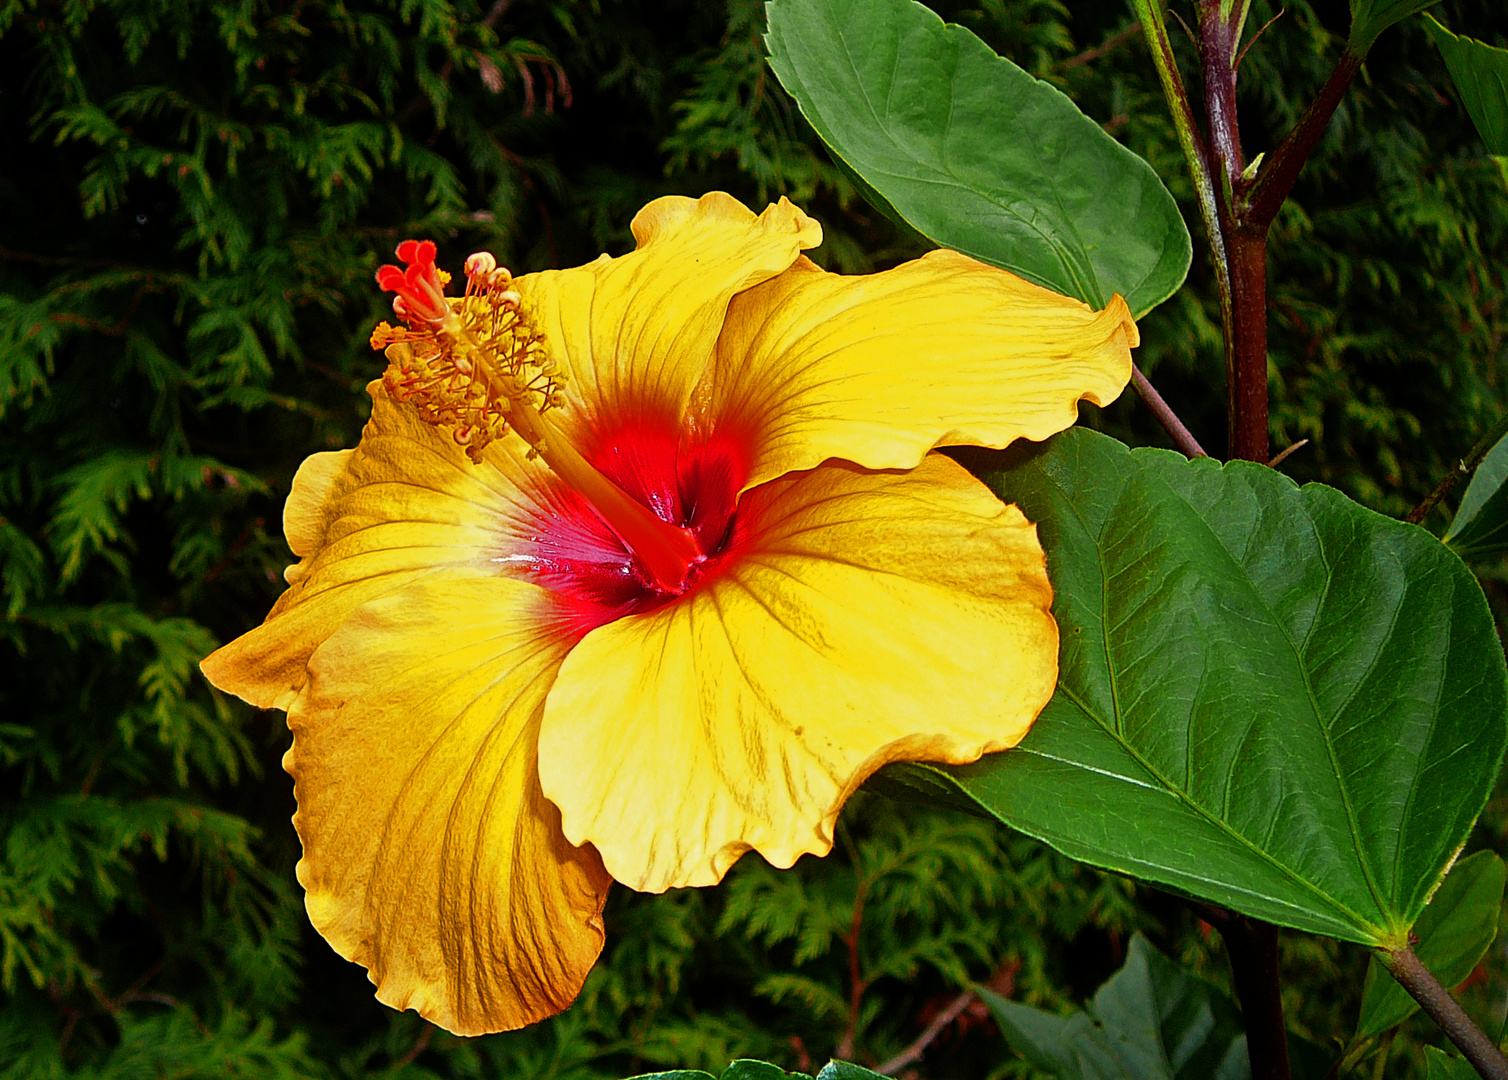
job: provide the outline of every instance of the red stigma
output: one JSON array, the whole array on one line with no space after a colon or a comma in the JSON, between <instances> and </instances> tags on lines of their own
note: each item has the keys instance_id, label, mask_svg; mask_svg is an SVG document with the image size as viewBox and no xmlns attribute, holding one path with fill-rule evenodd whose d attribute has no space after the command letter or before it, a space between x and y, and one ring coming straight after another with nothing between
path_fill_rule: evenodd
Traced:
<instances>
[{"instance_id":1,"label":"red stigma","mask_svg":"<svg viewBox=\"0 0 1508 1080\"><path fill-rule=\"evenodd\" d=\"M399 244L396 250L397 257L408 265L404 268L389 264L380 267L375 276L381 290L395 292L394 311L411 325L439 323L449 311L444 294L444 284L435 268L436 248L434 242L409 239Z\"/></svg>"}]
</instances>

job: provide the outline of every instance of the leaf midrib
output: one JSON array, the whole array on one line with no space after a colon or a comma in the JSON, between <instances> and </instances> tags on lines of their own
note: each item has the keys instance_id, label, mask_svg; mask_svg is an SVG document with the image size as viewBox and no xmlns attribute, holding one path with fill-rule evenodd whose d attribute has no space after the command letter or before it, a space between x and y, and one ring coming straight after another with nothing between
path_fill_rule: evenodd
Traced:
<instances>
[{"instance_id":1,"label":"leaf midrib","mask_svg":"<svg viewBox=\"0 0 1508 1080\"><path fill-rule=\"evenodd\" d=\"M1038 236L1054 254L1060 266L1083 294L1099 295L1103 290L1098 288L1090 289L1071 259L1065 254L1066 246L1025 216L1017 212L989 193L940 165L934 166L897 140L875 106L850 50L847 38L839 27L838 38L854 84L858 87L874 121L874 129L881 131L899 156L949 179L951 184L905 176L899 173L881 169L876 171L910 183L928 183L945 188L952 187L970 193L998 209L1003 216L1019 222ZM867 169L863 170L845 155L845 162L871 187L875 187ZM894 73L900 65L892 60L890 85L895 85ZM950 80L949 87L950 117L955 97ZM1099 283L1091 265L1088 270L1095 278L1093 284L1097 287ZM1067 218L1060 214L1061 223L1071 226ZM942 243L934 237L927 234L934 243ZM838 153L836 147L830 145L831 152ZM1087 256L1088 248L1080 243ZM911 216L901 214L908 222Z\"/></svg>"},{"instance_id":2,"label":"leaf midrib","mask_svg":"<svg viewBox=\"0 0 1508 1080\"><path fill-rule=\"evenodd\" d=\"M1085 715L1092 719L1170 793L1188 807L1303 888L1349 918L1355 928L1380 940L1384 936L1380 928L1282 862L1190 797L1186 792L1174 785L1110 724L1076 695L1071 688L1060 682L1059 687ZM1335 761L1333 747L1310 681L1310 675L1295 642L1266 600L1256 589L1245 569L1213 530L1208 530L1211 537L1251 587L1251 592L1292 650L1304 682L1306 696L1326 747L1341 795L1358 863L1379 910L1387 910L1378 894L1359 842L1348 790ZM1102 598L1108 585L1101 533L1090 529L1063 485L1044 470L1042 474L1061 494L1074 519L1087 535L1095 536L1096 559L1102 582ZM1113 701L1119 703L1119 691L1110 657L1108 625L1108 604L1102 604L1100 620ZM1178 500L1203 524L1204 519L1186 497L1163 481L1162 486L1167 493ZM1333 577L1326 563L1327 590Z\"/></svg>"},{"instance_id":3,"label":"leaf midrib","mask_svg":"<svg viewBox=\"0 0 1508 1080\"><path fill-rule=\"evenodd\" d=\"M1162 790L1206 820L1218 827L1221 832L1236 839L1240 845L1277 869L1286 877L1326 903L1335 911L1346 917L1354 928L1368 932L1377 931L1373 925L1341 901L1325 892L1229 825L1226 821L1191 799L1186 792L1170 783L1164 775L1146 760L1136 748L1124 740L1076 695L1061 684L1060 688L1077 707L1100 726L1143 768L1162 785Z\"/></svg>"}]
</instances>

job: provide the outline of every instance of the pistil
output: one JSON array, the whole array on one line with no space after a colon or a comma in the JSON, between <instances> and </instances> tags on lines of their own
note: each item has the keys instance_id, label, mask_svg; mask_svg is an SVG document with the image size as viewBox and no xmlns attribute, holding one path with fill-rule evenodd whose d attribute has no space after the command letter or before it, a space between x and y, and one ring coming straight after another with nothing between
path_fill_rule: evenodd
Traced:
<instances>
[{"instance_id":1,"label":"pistil","mask_svg":"<svg viewBox=\"0 0 1508 1080\"><path fill-rule=\"evenodd\" d=\"M538 441L530 440L539 455L558 477L585 497L628 550L635 554L661 591L678 594L684 591L691 568L706 559L691 531L662 519L590 464L547 418L525 403L515 403L510 415L515 431L529 440L529 426L535 423Z\"/></svg>"},{"instance_id":2,"label":"pistil","mask_svg":"<svg viewBox=\"0 0 1508 1080\"><path fill-rule=\"evenodd\" d=\"M459 333L468 346L474 371L489 382L491 389L508 401L508 424L561 480L585 497L628 550L635 554L661 590L677 594L683 591L690 568L706 559L692 533L657 516L592 465L530 399L494 371L483 350L469 330L462 328Z\"/></svg>"},{"instance_id":3,"label":"pistil","mask_svg":"<svg viewBox=\"0 0 1508 1080\"><path fill-rule=\"evenodd\" d=\"M563 403L563 377L543 353L540 336L523 320L511 276L484 253L467 259L467 297L453 302L445 299L431 262L418 263L401 277L395 267L385 268L378 281L407 301L398 310L409 330L380 326L373 336L373 346L384 349L391 363L383 379L396 398L413 404L427 422L448 429L474 460L481 461L486 445L512 430L565 483L585 498L663 592L679 594L685 590L692 568L706 560L692 532L660 518L590 463L550 419L547 412ZM432 261L432 248L421 251Z\"/></svg>"}]
</instances>

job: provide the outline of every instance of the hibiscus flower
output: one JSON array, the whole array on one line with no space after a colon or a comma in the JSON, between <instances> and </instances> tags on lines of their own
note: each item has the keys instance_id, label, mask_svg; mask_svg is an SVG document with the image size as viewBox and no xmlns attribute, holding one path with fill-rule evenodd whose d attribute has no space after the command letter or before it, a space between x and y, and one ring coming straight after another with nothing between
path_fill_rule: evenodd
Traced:
<instances>
[{"instance_id":1,"label":"hibiscus flower","mask_svg":"<svg viewBox=\"0 0 1508 1080\"><path fill-rule=\"evenodd\" d=\"M729 195L656 199L634 218L635 252L515 279L484 254L467 260L465 297L448 298L433 244L408 241L378 277L405 325L373 334L390 361L358 447L313 455L299 469L285 508L285 533L298 561L266 622L203 661L209 679L258 706L287 709L303 859L297 867L312 922L340 954L369 968L379 999L465 1035L518 1027L560 1011L573 1000L603 945L602 907L611 881L646 891L715 884L751 848L778 867L828 852L843 801L882 764L905 760L965 763L1017 744L1054 691L1058 640L1036 528L936 448L1041 439L1075 422L1078 401L1109 402L1127 383L1137 330L1120 296L1100 312L947 250L865 277L825 273L800 253L820 243L820 226L784 199L757 216Z\"/></svg>"}]
</instances>

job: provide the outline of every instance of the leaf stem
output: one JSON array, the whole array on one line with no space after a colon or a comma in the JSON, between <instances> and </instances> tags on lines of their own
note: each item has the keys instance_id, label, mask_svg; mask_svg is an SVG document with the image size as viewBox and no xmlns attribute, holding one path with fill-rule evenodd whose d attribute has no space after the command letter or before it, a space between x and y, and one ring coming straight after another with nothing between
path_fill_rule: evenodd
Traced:
<instances>
[{"instance_id":1,"label":"leaf stem","mask_svg":"<svg viewBox=\"0 0 1508 1080\"><path fill-rule=\"evenodd\" d=\"M1310 103L1294 128L1264 161L1246 197L1241 217L1251 226L1265 231L1271 224L1282 204L1290 193L1303 166L1317 145L1342 98L1362 66L1364 54L1353 53L1349 47L1343 53L1321 91Z\"/></svg>"},{"instance_id":2,"label":"leaf stem","mask_svg":"<svg viewBox=\"0 0 1508 1080\"><path fill-rule=\"evenodd\" d=\"M834 1056L841 1060L852 1060L857 1035L863 994L868 982L863 976L859 946L867 884L861 882L856 893L850 931L842 937L849 954L850 1000L847 1026L834 1051Z\"/></svg>"},{"instance_id":3,"label":"leaf stem","mask_svg":"<svg viewBox=\"0 0 1508 1080\"><path fill-rule=\"evenodd\" d=\"M960 993L935 1017L922 1034L900 1053L876 1067L874 1071L882 1075L891 1075L920 1059L933 1041L969 1007L977 998L975 991L971 989Z\"/></svg>"},{"instance_id":4,"label":"leaf stem","mask_svg":"<svg viewBox=\"0 0 1508 1080\"><path fill-rule=\"evenodd\" d=\"M1478 441L1467 455L1439 483L1430 493L1404 520L1414 525L1422 523L1440 502L1454 489L1461 480L1473 472L1498 441L1508 434L1508 413L1505 413Z\"/></svg>"},{"instance_id":5,"label":"leaf stem","mask_svg":"<svg viewBox=\"0 0 1508 1080\"><path fill-rule=\"evenodd\" d=\"M1438 981L1419 960L1410 946L1406 945L1397 950L1379 950L1380 960L1398 982L1419 1004L1422 1010L1434 1020L1482 1077L1492 1080L1508 1080L1508 1060Z\"/></svg>"},{"instance_id":6,"label":"leaf stem","mask_svg":"<svg viewBox=\"0 0 1508 1080\"><path fill-rule=\"evenodd\" d=\"M1148 380L1137 365L1132 365L1132 382L1138 394L1172 439L1179 450L1190 458L1208 456L1192 434Z\"/></svg>"},{"instance_id":7,"label":"leaf stem","mask_svg":"<svg viewBox=\"0 0 1508 1080\"><path fill-rule=\"evenodd\" d=\"M1162 0L1133 0L1133 6L1147 39L1150 51L1162 85L1179 143L1193 182L1202 219L1211 244L1217 277L1223 281L1227 279L1226 258L1215 190L1210 168L1208 150L1199 132L1197 121L1177 65L1162 9Z\"/></svg>"}]
</instances>

